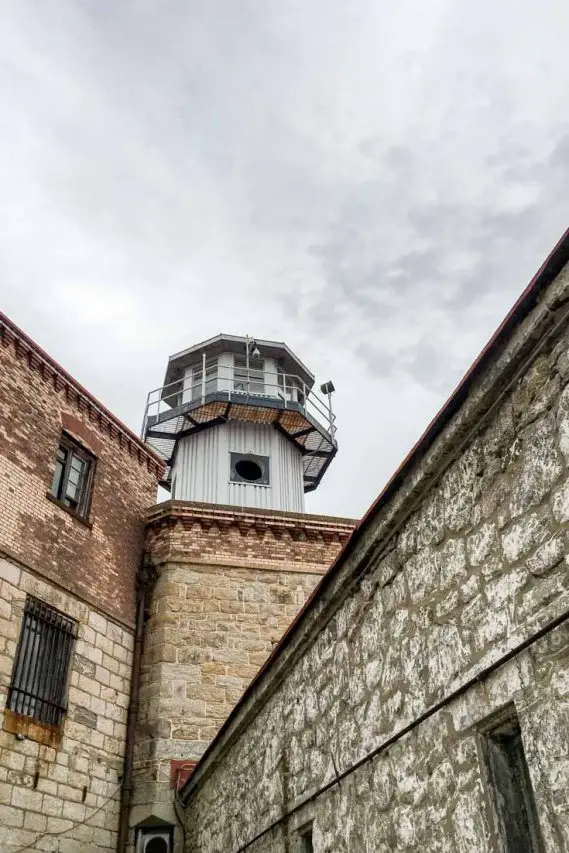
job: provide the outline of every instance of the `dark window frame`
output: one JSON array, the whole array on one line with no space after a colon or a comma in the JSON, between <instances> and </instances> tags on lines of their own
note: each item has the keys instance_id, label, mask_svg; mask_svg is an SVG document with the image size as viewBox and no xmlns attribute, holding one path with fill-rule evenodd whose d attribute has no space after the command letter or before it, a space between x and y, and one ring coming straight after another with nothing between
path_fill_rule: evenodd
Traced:
<instances>
[{"instance_id":1,"label":"dark window frame","mask_svg":"<svg viewBox=\"0 0 569 853\"><path fill-rule=\"evenodd\" d=\"M230 451L230 483L269 487L271 486L271 473L270 456L266 455L241 453ZM243 462L249 462L253 463L259 467L261 471L261 476L256 479L250 479L239 474L236 466Z\"/></svg>"},{"instance_id":2,"label":"dark window frame","mask_svg":"<svg viewBox=\"0 0 569 853\"><path fill-rule=\"evenodd\" d=\"M74 644L77 637L77 623L70 617L37 598L27 595L7 698L6 708L13 713L45 725L60 727L67 710L67 698Z\"/></svg>"},{"instance_id":3,"label":"dark window frame","mask_svg":"<svg viewBox=\"0 0 569 853\"><path fill-rule=\"evenodd\" d=\"M489 819L495 834L497 849L502 853L545 853L536 802L525 753L520 723L514 705L510 704L478 728L478 745Z\"/></svg>"},{"instance_id":4,"label":"dark window frame","mask_svg":"<svg viewBox=\"0 0 569 853\"><path fill-rule=\"evenodd\" d=\"M60 437L55 456L55 467L48 495L52 500L64 509L81 520L88 521L91 506L95 471L97 459L94 454L63 430ZM70 487L75 489L75 496L70 495Z\"/></svg>"}]
</instances>

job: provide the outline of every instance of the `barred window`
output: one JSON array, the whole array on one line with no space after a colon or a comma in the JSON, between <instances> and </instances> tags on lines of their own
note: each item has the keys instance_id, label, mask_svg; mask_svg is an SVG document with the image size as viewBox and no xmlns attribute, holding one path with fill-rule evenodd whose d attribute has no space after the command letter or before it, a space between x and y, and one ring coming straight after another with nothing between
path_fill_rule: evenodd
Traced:
<instances>
[{"instance_id":1,"label":"barred window","mask_svg":"<svg viewBox=\"0 0 569 853\"><path fill-rule=\"evenodd\" d=\"M51 496L83 518L87 517L90 507L91 489L94 464L94 457L64 432L61 437L56 456L56 464L50 492Z\"/></svg>"},{"instance_id":2,"label":"barred window","mask_svg":"<svg viewBox=\"0 0 569 853\"><path fill-rule=\"evenodd\" d=\"M76 636L76 622L38 599L27 596L22 626L8 694L7 707L14 712L37 720L44 723L59 726L66 711L66 695L68 674L73 642Z\"/></svg>"}]
</instances>

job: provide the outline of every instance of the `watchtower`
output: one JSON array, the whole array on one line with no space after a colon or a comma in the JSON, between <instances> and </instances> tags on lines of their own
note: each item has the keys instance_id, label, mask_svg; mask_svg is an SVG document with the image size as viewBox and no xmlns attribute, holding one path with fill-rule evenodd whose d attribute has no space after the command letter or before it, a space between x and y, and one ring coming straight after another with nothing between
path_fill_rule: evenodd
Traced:
<instances>
[{"instance_id":1,"label":"watchtower","mask_svg":"<svg viewBox=\"0 0 569 853\"><path fill-rule=\"evenodd\" d=\"M147 514L145 565L152 583L147 586L140 697L135 742L133 803L129 820L139 839L171 844L177 832L173 793L205 750L250 682L298 613L354 529L355 521L305 513L304 492L315 490L337 451L331 381L314 391L314 375L284 343L222 334L169 357L163 385L148 395L142 435L167 464L162 484L175 499L157 504ZM174 848L181 851L182 838Z\"/></svg>"},{"instance_id":2,"label":"watchtower","mask_svg":"<svg viewBox=\"0 0 569 853\"><path fill-rule=\"evenodd\" d=\"M163 386L148 394L143 430L144 438L168 464L162 484L178 500L295 512L304 512L304 494L316 488L337 451L331 396L334 389L331 381L321 386L322 397L314 392L314 375L284 343L221 334L170 357Z\"/></svg>"}]
</instances>

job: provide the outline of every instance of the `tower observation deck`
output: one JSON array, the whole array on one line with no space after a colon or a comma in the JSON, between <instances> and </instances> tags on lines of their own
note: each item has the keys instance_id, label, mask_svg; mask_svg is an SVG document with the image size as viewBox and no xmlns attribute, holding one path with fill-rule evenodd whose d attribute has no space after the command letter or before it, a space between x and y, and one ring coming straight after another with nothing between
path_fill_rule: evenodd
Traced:
<instances>
[{"instance_id":1,"label":"tower observation deck","mask_svg":"<svg viewBox=\"0 0 569 853\"><path fill-rule=\"evenodd\" d=\"M177 499L295 511L304 511L304 493L316 489L337 451L335 419L331 404L332 382L322 386L322 397L313 392L314 376L284 343L221 334L169 357L163 386L149 392L142 431L145 440L167 463L162 484Z\"/></svg>"}]
</instances>

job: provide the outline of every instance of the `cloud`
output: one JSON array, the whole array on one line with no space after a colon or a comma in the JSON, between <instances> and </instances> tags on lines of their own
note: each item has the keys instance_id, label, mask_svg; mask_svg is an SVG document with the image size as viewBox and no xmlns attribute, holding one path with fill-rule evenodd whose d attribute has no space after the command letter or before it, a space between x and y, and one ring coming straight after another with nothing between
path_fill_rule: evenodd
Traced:
<instances>
[{"instance_id":1,"label":"cloud","mask_svg":"<svg viewBox=\"0 0 569 853\"><path fill-rule=\"evenodd\" d=\"M569 69L565 46L569 10L556 0L544 0L537 19L530 0L469 4L447 0L355 1L349 3L205 0L166 3L57 0L7 0L0 37L0 170L0 245L3 308L136 430L148 390L161 382L167 356L222 330L285 340L321 378L334 377L341 452L308 507L316 511L361 514L500 321L568 223L569 122L564 115Z\"/></svg>"}]
</instances>

